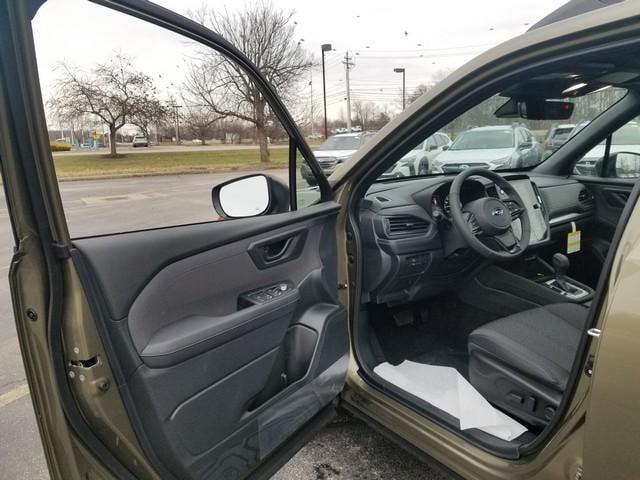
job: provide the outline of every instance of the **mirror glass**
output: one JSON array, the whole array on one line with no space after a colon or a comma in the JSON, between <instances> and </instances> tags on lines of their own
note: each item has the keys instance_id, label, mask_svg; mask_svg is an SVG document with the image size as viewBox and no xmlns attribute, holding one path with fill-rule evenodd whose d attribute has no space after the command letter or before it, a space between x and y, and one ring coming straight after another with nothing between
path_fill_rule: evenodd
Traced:
<instances>
[{"instance_id":1,"label":"mirror glass","mask_svg":"<svg viewBox=\"0 0 640 480\"><path fill-rule=\"evenodd\" d=\"M615 173L618 178L638 178L640 175L640 154L629 152L620 152L616 154L615 169Z\"/></svg>"},{"instance_id":2,"label":"mirror glass","mask_svg":"<svg viewBox=\"0 0 640 480\"><path fill-rule=\"evenodd\" d=\"M253 176L242 178L227 184L220 188L219 195L219 200L220 206L227 216L236 218L256 216L265 212L269 206L270 198L268 184L266 177L262 175Z\"/></svg>"}]
</instances>

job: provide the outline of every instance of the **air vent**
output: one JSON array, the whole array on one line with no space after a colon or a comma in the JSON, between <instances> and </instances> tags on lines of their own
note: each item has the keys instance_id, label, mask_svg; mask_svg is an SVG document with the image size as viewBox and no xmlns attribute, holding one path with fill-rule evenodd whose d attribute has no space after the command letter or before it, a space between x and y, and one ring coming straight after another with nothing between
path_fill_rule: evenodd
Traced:
<instances>
[{"instance_id":1,"label":"air vent","mask_svg":"<svg viewBox=\"0 0 640 480\"><path fill-rule=\"evenodd\" d=\"M386 220L388 233L390 237L394 237L408 235L416 235L424 233L429 229L429 225L426 221L411 215L398 215L400 216L387 217Z\"/></svg>"},{"instance_id":2,"label":"air vent","mask_svg":"<svg viewBox=\"0 0 640 480\"><path fill-rule=\"evenodd\" d=\"M375 197L378 201L383 202L388 202L389 200L388 198L381 196L377 196Z\"/></svg>"},{"instance_id":3,"label":"air vent","mask_svg":"<svg viewBox=\"0 0 640 480\"><path fill-rule=\"evenodd\" d=\"M580 204L583 208L589 209L594 207L594 198L592 194L587 189L583 189L579 192L578 196L578 200Z\"/></svg>"}]
</instances>

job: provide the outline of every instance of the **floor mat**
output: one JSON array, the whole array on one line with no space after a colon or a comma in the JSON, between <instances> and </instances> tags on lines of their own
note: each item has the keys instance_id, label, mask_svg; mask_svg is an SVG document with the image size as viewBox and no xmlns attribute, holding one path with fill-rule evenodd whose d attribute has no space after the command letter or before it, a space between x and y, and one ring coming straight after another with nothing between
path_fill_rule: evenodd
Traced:
<instances>
[{"instance_id":1,"label":"floor mat","mask_svg":"<svg viewBox=\"0 0 640 480\"><path fill-rule=\"evenodd\" d=\"M434 351L422 354L409 359L414 362L432 365L437 365L451 367L457 370L465 379L469 380L469 370L468 366L469 358L467 352L456 351L448 347L444 347Z\"/></svg>"},{"instance_id":2,"label":"floor mat","mask_svg":"<svg viewBox=\"0 0 640 480\"><path fill-rule=\"evenodd\" d=\"M383 306L376 306L370 310L372 327L383 355L378 362L388 362L396 366L407 359L420 363L453 367L464 377L468 379L468 366L467 339L470 332L479 326L495 319L495 315L479 310L462 302L456 296L446 295L414 306L415 316L418 320L408 325L399 326L394 322L392 310Z\"/></svg>"},{"instance_id":3,"label":"floor mat","mask_svg":"<svg viewBox=\"0 0 640 480\"><path fill-rule=\"evenodd\" d=\"M387 381L435 407L458 419L460 430L473 429L478 429L507 441L511 441L527 431L525 427L493 406L465 379L453 368L430 365L408 361L404 361L399 365L384 363L375 367L374 372Z\"/></svg>"}]
</instances>

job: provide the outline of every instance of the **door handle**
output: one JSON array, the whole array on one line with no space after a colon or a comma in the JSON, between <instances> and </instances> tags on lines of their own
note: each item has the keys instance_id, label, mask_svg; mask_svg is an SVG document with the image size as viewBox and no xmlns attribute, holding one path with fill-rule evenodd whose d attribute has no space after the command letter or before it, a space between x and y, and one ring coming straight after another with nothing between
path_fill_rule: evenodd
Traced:
<instances>
[{"instance_id":1,"label":"door handle","mask_svg":"<svg viewBox=\"0 0 640 480\"><path fill-rule=\"evenodd\" d=\"M262 239L249 245L248 252L258 269L266 269L298 258L303 251L307 235L307 229L305 228L279 234L275 236Z\"/></svg>"},{"instance_id":2,"label":"door handle","mask_svg":"<svg viewBox=\"0 0 640 480\"><path fill-rule=\"evenodd\" d=\"M264 253L263 255L266 262L272 262L282 258L286 255L287 251L292 243L294 237L289 237L289 238L269 244L263 246Z\"/></svg>"}]
</instances>

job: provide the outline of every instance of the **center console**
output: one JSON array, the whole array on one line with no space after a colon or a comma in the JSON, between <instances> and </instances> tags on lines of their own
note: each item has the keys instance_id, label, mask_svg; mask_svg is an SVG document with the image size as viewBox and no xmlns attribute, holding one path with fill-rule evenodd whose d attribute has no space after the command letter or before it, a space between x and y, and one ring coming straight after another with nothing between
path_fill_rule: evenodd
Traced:
<instances>
[{"instance_id":1,"label":"center console","mask_svg":"<svg viewBox=\"0 0 640 480\"><path fill-rule=\"evenodd\" d=\"M523 267L521 262L518 266L510 266L508 270L502 266L490 265L483 269L469 282L465 286L459 294L460 298L467 303L500 316L506 316L526 310L557 303L574 303L587 305L593 296L593 290L589 287L566 275L569 265L568 259L563 254L553 260L553 266L538 257L533 258L526 262L531 264Z\"/></svg>"}]
</instances>

